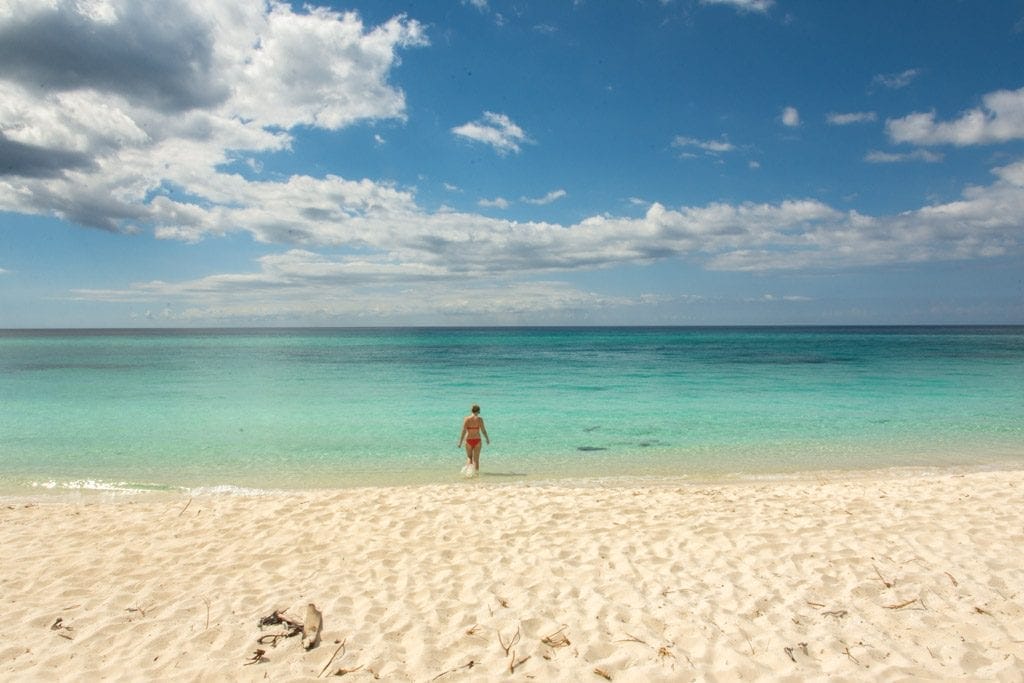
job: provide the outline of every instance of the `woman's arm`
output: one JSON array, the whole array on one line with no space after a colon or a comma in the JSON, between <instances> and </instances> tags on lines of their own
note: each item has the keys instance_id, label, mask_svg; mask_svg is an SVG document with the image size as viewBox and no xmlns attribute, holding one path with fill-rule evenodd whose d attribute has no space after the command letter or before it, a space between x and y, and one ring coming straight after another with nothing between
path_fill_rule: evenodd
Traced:
<instances>
[{"instance_id":1,"label":"woman's arm","mask_svg":"<svg viewBox=\"0 0 1024 683\"><path fill-rule=\"evenodd\" d=\"M487 444L490 444L489 436L485 427L484 420L480 417L478 423L480 431L486 439Z\"/></svg>"}]
</instances>

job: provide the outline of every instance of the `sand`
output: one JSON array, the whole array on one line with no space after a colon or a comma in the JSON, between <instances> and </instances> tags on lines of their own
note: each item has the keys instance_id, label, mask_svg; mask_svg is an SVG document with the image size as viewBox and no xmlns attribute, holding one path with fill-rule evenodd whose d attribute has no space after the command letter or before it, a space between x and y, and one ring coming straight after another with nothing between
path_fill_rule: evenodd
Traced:
<instances>
[{"instance_id":1,"label":"sand","mask_svg":"<svg viewBox=\"0 0 1024 683\"><path fill-rule=\"evenodd\" d=\"M498 483L485 477L446 485L358 489L249 496L5 499L0 507L3 560L0 564L0 680L310 680L342 673L346 680L428 681L505 680L571 681L904 680L924 678L1021 681L1024 662L1024 471L965 473L876 473L851 477L819 474L785 481L703 484L677 481L531 485ZM258 638L284 632L284 626L258 627L260 619L278 610L300 622L310 602L323 612L322 643L306 652L298 636L260 644Z\"/></svg>"}]
</instances>

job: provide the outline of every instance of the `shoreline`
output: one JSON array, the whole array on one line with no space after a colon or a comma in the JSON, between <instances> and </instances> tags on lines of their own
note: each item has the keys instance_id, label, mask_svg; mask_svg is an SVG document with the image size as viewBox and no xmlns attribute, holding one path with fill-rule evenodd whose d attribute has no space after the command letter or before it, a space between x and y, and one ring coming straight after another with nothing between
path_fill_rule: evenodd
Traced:
<instances>
[{"instance_id":1,"label":"shoreline","mask_svg":"<svg viewBox=\"0 0 1024 683\"><path fill-rule=\"evenodd\" d=\"M0 625L0 674L15 679L71 680L141 676L152 679L311 680L344 669L352 680L478 680L522 676L545 680L657 681L726 678L825 680L836 676L854 680L924 677L1015 680L1024 664L1024 469L856 477L710 483L676 482L482 485L473 482L272 493L258 496L141 496L34 501L3 499L0 530L6 548L16 549L0 568L4 604L14 617ZM259 619L279 610L300 622L310 601L323 612L322 644L306 652L296 638L282 638L275 648L256 641L281 629L258 627ZM262 648L261 661L246 664Z\"/></svg>"},{"instance_id":2,"label":"shoreline","mask_svg":"<svg viewBox=\"0 0 1024 683\"><path fill-rule=\"evenodd\" d=\"M269 488L224 482L193 486L144 482L112 481L98 478L55 480L5 487L0 483L0 503L26 501L99 500L107 497L112 501L153 497L282 496L311 494L328 495L351 490L478 485L520 487L541 487L548 486L573 488L659 486L721 486L765 483L846 481L968 474L975 473L1024 471L1024 462L1016 459L992 460L957 464L904 464L875 467L826 468L749 472L714 472L623 474L577 476L569 475L538 476L487 470L485 465L478 477L466 479L457 471L444 478L435 475L406 480L366 481L324 486L304 486Z\"/></svg>"}]
</instances>

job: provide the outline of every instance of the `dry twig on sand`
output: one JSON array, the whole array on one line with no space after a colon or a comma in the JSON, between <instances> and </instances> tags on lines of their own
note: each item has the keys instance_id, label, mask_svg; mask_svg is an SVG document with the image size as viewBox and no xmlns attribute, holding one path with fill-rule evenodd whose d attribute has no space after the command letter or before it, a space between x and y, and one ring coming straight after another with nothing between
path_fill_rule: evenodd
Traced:
<instances>
[{"instance_id":1,"label":"dry twig on sand","mask_svg":"<svg viewBox=\"0 0 1024 683\"><path fill-rule=\"evenodd\" d=\"M346 644L346 640L341 641L341 642L328 661L319 673L317 678L320 678L328 668L333 661L337 657L338 653L344 649Z\"/></svg>"},{"instance_id":2,"label":"dry twig on sand","mask_svg":"<svg viewBox=\"0 0 1024 683\"><path fill-rule=\"evenodd\" d=\"M510 650L520 641L521 635L520 629L518 626L515 633L510 639L508 643L505 642L500 631L497 634L500 645L504 650L506 655L510 655Z\"/></svg>"},{"instance_id":3,"label":"dry twig on sand","mask_svg":"<svg viewBox=\"0 0 1024 683\"><path fill-rule=\"evenodd\" d=\"M571 643L568 638L564 635L564 631L567 629L567 625L563 624L560 628L542 639L542 643L551 647L564 647L570 645Z\"/></svg>"},{"instance_id":4,"label":"dry twig on sand","mask_svg":"<svg viewBox=\"0 0 1024 683\"><path fill-rule=\"evenodd\" d=\"M530 654L524 657L517 660L516 657L516 653L513 649L509 664L509 673L514 675L516 667L517 667L525 662L530 658Z\"/></svg>"},{"instance_id":5,"label":"dry twig on sand","mask_svg":"<svg viewBox=\"0 0 1024 683\"><path fill-rule=\"evenodd\" d=\"M872 565L876 573L886 588L893 588L895 581L891 582L884 578L876 565Z\"/></svg>"},{"instance_id":6,"label":"dry twig on sand","mask_svg":"<svg viewBox=\"0 0 1024 683\"><path fill-rule=\"evenodd\" d=\"M915 598L910 600L904 601L897 604L891 605L884 606L888 609L896 610L901 609L919 601L919 598Z\"/></svg>"},{"instance_id":7,"label":"dry twig on sand","mask_svg":"<svg viewBox=\"0 0 1024 683\"><path fill-rule=\"evenodd\" d=\"M57 635L68 640L73 640L73 636L71 635L72 627L65 624L62 617L58 617L51 626L50 629L58 632Z\"/></svg>"},{"instance_id":8,"label":"dry twig on sand","mask_svg":"<svg viewBox=\"0 0 1024 683\"><path fill-rule=\"evenodd\" d=\"M476 664L475 660L470 660L467 664L445 671L432 678L431 681L434 681L447 675L454 673L463 669L472 669Z\"/></svg>"}]
</instances>

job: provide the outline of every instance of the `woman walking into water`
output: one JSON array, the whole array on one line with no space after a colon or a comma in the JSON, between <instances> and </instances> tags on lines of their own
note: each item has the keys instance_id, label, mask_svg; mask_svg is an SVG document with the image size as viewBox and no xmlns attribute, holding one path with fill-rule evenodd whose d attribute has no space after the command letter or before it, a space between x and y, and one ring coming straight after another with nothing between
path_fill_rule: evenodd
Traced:
<instances>
[{"instance_id":1,"label":"woman walking into water","mask_svg":"<svg viewBox=\"0 0 1024 683\"><path fill-rule=\"evenodd\" d=\"M482 446L481 435L490 446L489 437L483 419L479 416L480 410L479 405L475 404L471 408L471 414L464 418L458 444L460 448L465 443L467 458L466 464L462 471L467 477L477 475L479 471L479 459Z\"/></svg>"}]
</instances>

